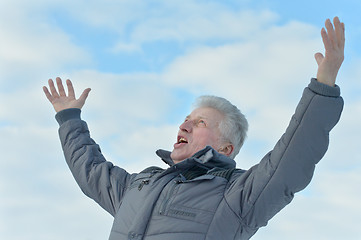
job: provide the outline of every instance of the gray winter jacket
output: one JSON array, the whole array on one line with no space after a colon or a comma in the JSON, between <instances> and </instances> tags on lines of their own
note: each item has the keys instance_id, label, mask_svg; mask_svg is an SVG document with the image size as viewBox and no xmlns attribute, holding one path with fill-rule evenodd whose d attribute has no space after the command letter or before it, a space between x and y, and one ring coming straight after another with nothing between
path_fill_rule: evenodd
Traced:
<instances>
[{"instance_id":1,"label":"gray winter jacket","mask_svg":"<svg viewBox=\"0 0 361 240\"><path fill-rule=\"evenodd\" d=\"M168 152L159 149L157 153L170 167L164 170L154 166L136 174L131 174L105 160L98 145L91 139L86 123L80 119L80 109L69 109L59 112L56 117L60 125L59 133L66 160L77 182L85 194L94 200L115 218L109 239L114 240L213 240L248 239L261 227L266 225L269 220L292 200L295 193L305 188L312 178L315 166L328 149L329 133L339 119L343 106L339 87L330 87L313 80L305 90L301 99L286 131L272 150L256 165L247 171L236 169L234 160L218 153L210 147L206 147L192 157L177 164L173 163Z\"/></svg>"}]
</instances>

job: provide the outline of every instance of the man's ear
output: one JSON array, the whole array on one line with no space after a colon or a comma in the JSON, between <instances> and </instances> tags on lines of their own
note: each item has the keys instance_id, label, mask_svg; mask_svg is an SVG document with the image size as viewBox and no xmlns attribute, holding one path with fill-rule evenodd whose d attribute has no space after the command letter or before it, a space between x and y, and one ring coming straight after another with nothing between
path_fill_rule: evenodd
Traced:
<instances>
[{"instance_id":1,"label":"man's ear","mask_svg":"<svg viewBox=\"0 0 361 240\"><path fill-rule=\"evenodd\" d=\"M224 155L229 156L233 153L234 149L234 146L231 144L226 144L228 145L223 146L220 148L219 148L218 152Z\"/></svg>"}]
</instances>

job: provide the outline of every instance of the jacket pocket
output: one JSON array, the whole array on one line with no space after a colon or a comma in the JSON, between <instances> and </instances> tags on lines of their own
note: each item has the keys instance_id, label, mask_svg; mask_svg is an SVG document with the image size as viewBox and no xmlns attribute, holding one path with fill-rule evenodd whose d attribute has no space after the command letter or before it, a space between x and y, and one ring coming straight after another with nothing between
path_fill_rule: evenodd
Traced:
<instances>
[{"instance_id":1,"label":"jacket pocket","mask_svg":"<svg viewBox=\"0 0 361 240\"><path fill-rule=\"evenodd\" d=\"M166 195L161 206L159 211L160 215L196 222L204 224L209 224L215 211L214 207L209 206L208 198L202 194L202 188L209 184L208 194L213 195L211 192L213 187L211 183L215 176L209 175L204 175L197 178L191 180L181 181L174 181ZM198 203L193 205L192 201L196 201ZM209 205L216 204L215 202ZM217 197L221 199L221 196Z\"/></svg>"},{"instance_id":2,"label":"jacket pocket","mask_svg":"<svg viewBox=\"0 0 361 240\"><path fill-rule=\"evenodd\" d=\"M214 214L214 212L198 209L183 206L179 205L170 205L166 215L169 217L172 217L184 220L192 221L203 224L209 224Z\"/></svg>"}]
</instances>

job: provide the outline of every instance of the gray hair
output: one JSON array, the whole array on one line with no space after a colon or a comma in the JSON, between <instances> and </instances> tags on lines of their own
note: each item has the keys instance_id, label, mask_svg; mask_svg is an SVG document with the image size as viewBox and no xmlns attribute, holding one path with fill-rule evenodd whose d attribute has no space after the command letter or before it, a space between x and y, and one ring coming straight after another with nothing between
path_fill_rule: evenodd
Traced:
<instances>
[{"instance_id":1,"label":"gray hair","mask_svg":"<svg viewBox=\"0 0 361 240\"><path fill-rule=\"evenodd\" d=\"M222 141L229 142L233 145L234 149L229 157L233 159L239 152L245 140L247 135L248 125L248 121L238 108L227 100L221 97L205 95L197 98L194 104L193 103L194 108L209 107L217 110L223 114L224 118L219 125L219 129L222 135Z\"/></svg>"}]
</instances>

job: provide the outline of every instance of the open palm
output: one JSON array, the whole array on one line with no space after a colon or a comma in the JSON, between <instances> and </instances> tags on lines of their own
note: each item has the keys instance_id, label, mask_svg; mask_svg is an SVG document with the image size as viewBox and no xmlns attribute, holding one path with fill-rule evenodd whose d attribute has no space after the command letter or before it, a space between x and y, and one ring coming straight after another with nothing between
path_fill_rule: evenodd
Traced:
<instances>
[{"instance_id":1,"label":"open palm","mask_svg":"<svg viewBox=\"0 0 361 240\"><path fill-rule=\"evenodd\" d=\"M316 53L315 58L318 64L317 80L330 86L334 86L338 72L344 59L345 35L345 28L344 23L340 22L339 18L335 17L333 20L333 26L329 19L326 20L325 25L326 29L322 27L321 34L322 38L325 48L325 56L321 53Z\"/></svg>"},{"instance_id":2,"label":"open palm","mask_svg":"<svg viewBox=\"0 0 361 240\"><path fill-rule=\"evenodd\" d=\"M53 106L56 112L58 112L65 109L72 108L77 108L81 109L85 103L85 99L86 100L91 89L89 88L85 89L81 95L78 99L76 99L74 89L72 84L69 78L66 82L68 90L68 95L66 95L62 82L61 78L57 77L56 80L58 91L57 90L52 79L49 79L48 84L49 84L50 92L46 86L43 87L43 90L47 98Z\"/></svg>"}]
</instances>

